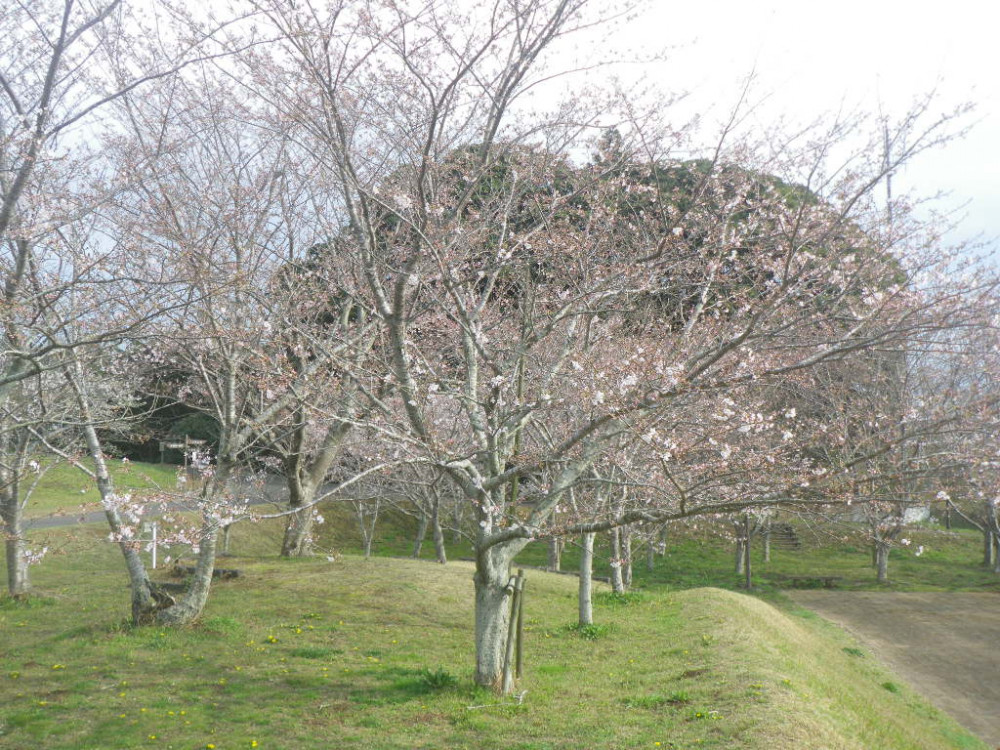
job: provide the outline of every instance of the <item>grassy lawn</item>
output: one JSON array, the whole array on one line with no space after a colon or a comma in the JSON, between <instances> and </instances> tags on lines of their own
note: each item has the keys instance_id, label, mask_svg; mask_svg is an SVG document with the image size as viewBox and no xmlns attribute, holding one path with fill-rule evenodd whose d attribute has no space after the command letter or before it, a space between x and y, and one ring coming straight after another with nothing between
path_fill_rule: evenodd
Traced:
<instances>
[{"instance_id":1,"label":"grassy lawn","mask_svg":"<svg viewBox=\"0 0 1000 750\"><path fill-rule=\"evenodd\" d=\"M71 515L92 510L100 510L100 497L93 480L77 468L62 462L47 467L33 491L25 507L25 518L37 518L52 515ZM177 466L134 462L125 463L110 458L108 465L118 491L124 493L162 488L168 490L175 490L177 483Z\"/></svg>"},{"instance_id":2,"label":"grassy lawn","mask_svg":"<svg viewBox=\"0 0 1000 750\"><path fill-rule=\"evenodd\" d=\"M906 531L912 545L891 550L888 584L877 584L870 549L856 528L846 527L836 537L802 528L800 550L772 549L771 562L765 562L761 540L754 539L752 562L754 586L764 592L792 587L791 577L836 576L836 588L852 590L943 591L1000 591L1000 577L981 565L983 539L977 532L965 530L948 531L932 525ZM635 547L634 586L643 589L684 589L708 586L736 590L743 588L743 576L734 573L734 547L711 527L703 524L696 530L678 528L669 535L664 556L655 556L653 571L646 570L645 547ZM359 552L361 539L348 509L341 506L323 509L327 522L316 529L319 548L328 552ZM379 525L374 550L375 555L395 557L411 555L414 522L387 513ZM267 554L280 547L280 528L261 529L251 548L253 554ZM526 547L517 560L525 566L546 567L548 549L540 542ZM595 552L595 576L609 576L607 537L599 537ZM564 571L575 571L579 563L579 550L575 540L567 540L561 567ZM450 559L472 556L469 544L449 545ZM435 553L430 539L422 546L421 559L431 560ZM808 581L794 584L808 586Z\"/></svg>"},{"instance_id":3,"label":"grassy lawn","mask_svg":"<svg viewBox=\"0 0 1000 750\"><path fill-rule=\"evenodd\" d=\"M795 550L773 548L770 562L764 562L761 540L754 539L753 566L755 587L764 592L789 588L793 577L812 576L835 576L837 588L912 591L944 590L965 591L1000 591L1000 578L981 565L981 537L977 532L964 530L947 531L935 526L916 527L906 532L913 544L891 550L889 571L890 583L877 584L869 548L857 528L845 527L817 532L799 525L802 548ZM736 590L742 588L743 578L734 572L733 547L710 525L703 523L695 530L678 527L670 532L664 556L656 556L653 571L646 570L645 549L640 545L635 549L634 587L649 589L659 588L682 589L708 586ZM98 494L81 472L63 463L45 473L25 511L29 518L99 509ZM327 522L316 527L317 547L320 554L358 553L362 542L352 512L346 504L331 503L322 508ZM117 488L125 492L175 487L177 467L168 465L111 462ZM400 513L384 512L377 527L374 555L385 557L406 557L412 553L415 521ZM256 556L271 556L280 548L283 525L279 519L255 524L251 532L246 524L238 524L235 538L242 540L235 552ZM525 566L544 567L547 562L546 545L539 543L528 546L517 561ZM599 537L595 559L595 576L609 576L607 539ZM575 540L568 540L562 560L562 570L575 571L580 560ZM449 532L449 559L471 558L471 549L467 543L453 544ZM435 554L430 538L423 544L420 559L431 560ZM29 531L36 545L46 544L48 536L44 531Z\"/></svg>"},{"instance_id":4,"label":"grassy lawn","mask_svg":"<svg viewBox=\"0 0 1000 750\"><path fill-rule=\"evenodd\" d=\"M224 563L245 570L244 578L217 584L201 623L183 629L126 628L127 596L118 551L100 540L103 528L50 531L57 553L32 571L40 596L22 604L0 599L0 746L14 750L45 748L476 748L847 748L983 748L981 744L895 681L839 630L803 611L782 611L760 599L718 589L644 590L623 599L599 593L595 627L582 635L568 627L575 619L575 578L528 571L525 691L523 703L503 702L472 686L471 565L348 556L284 562L271 557L244 556ZM233 547L246 556L257 546L269 548L278 528L238 526Z\"/></svg>"},{"instance_id":5,"label":"grassy lawn","mask_svg":"<svg viewBox=\"0 0 1000 750\"><path fill-rule=\"evenodd\" d=\"M1000 578L981 565L981 535L970 531L947 531L936 528L915 528L907 534L914 541L908 548L894 548L890 554L889 583L878 585L869 547L861 540L835 541L823 536L802 535L803 547L797 550L773 549L770 562L764 562L761 542L755 539L752 557L754 585L765 591L792 587L791 577L830 576L840 578L835 582L836 588L854 590L872 589L891 591L1000 591ZM679 536L669 542L664 557L657 560L653 571L646 571L644 558L635 562L635 578L637 585L651 587L661 585L682 588L707 585L735 588L743 586L743 577L734 573L734 552L732 546L711 538L692 536ZM794 586L809 586L810 582L795 582ZM915 554L920 545L924 547L922 554Z\"/></svg>"}]
</instances>

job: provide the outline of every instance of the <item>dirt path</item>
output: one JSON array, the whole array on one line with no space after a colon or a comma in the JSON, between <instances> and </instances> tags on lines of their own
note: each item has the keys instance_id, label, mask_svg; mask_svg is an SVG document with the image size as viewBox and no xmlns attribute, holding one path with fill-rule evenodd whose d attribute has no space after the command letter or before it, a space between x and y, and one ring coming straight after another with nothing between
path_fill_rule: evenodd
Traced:
<instances>
[{"instance_id":1,"label":"dirt path","mask_svg":"<svg viewBox=\"0 0 1000 750\"><path fill-rule=\"evenodd\" d=\"M846 628L922 695L991 745L1000 747L1000 649L1000 595L989 593L913 593L788 591L795 602Z\"/></svg>"}]
</instances>

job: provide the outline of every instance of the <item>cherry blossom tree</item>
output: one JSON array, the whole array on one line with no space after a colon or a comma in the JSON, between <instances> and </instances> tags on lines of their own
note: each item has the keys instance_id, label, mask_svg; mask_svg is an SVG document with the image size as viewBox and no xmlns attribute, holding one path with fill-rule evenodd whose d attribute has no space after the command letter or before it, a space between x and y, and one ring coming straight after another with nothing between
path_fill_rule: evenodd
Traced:
<instances>
[{"instance_id":1,"label":"cherry blossom tree","mask_svg":"<svg viewBox=\"0 0 1000 750\"><path fill-rule=\"evenodd\" d=\"M521 98L553 73L543 65L548 49L594 18L587 3L569 0L474 4L465 15L439 4L371 6L346 2L302 12L280 0L260 0L258 22L275 31L278 45L243 56L248 80L296 122L317 158L322 180L342 203L341 252L354 259L372 316L383 326L379 353L388 394L377 414L381 436L447 477L475 515L477 683L498 686L509 613L509 566L520 550L537 538L784 503L828 503L845 490L807 450L824 426L798 419L780 397L779 386L860 352L903 348L960 317L965 301L936 273L940 257L894 195L891 223L879 185L889 173L947 135L951 117L933 118L926 102L890 128L891 158L881 158L887 131L880 120L836 118L809 131L755 142L730 133L700 162L678 157L673 148L685 136L653 127L632 102L594 95L572 96L548 110L520 107ZM550 523L558 507L602 465L613 466L629 499L623 504L584 505ZM637 457L633 466L620 459L629 450ZM616 136L597 124L617 122Z\"/></svg>"},{"instance_id":2,"label":"cherry blossom tree","mask_svg":"<svg viewBox=\"0 0 1000 750\"><path fill-rule=\"evenodd\" d=\"M861 406L892 389L863 392L873 368L902 362L970 319L970 298L994 282L977 277L957 291L948 278L955 268L899 195L887 202L878 188L890 174L950 133L951 115L935 118L924 101L897 123L840 117L791 135L740 136L733 121L702 150L693 134L662 126L661 108L557 74L551 56L563 40L615 14L586 0L450 3L252 0L247 23L236 20L215 38L224 61L186 68L163 86L132 98L134 75L109 97L84 98L75 113L120 100L114 149L117 169L133 178L119 205L133 217L121 246L143 257L143 279L160 276L156 314L144 313L148 363L182 380L177 398L214 416L220 441L199 497L198 563L190 593L155 614L160 623L187 622L200 614L209 593L219 527L234 515L234 478L260 456L278 457L293 493L285 553L304 550L310 511L339 465L348 435L378 442L353 477L357 481L396 461L444 482L473 519L477 683L499 689L510 610L510 565L532 540L582 535L693 516L739 514L783 504L823 505L856 497L860 474L885 484L888 453L908 467L917 435L906 427L905 399L893 397L865 436L855 428ZM18 204L39 164L38 116L14 149L26 171L5 189L4 206ZM845 401L805 408L820 381L834 372ZM0 383L14 382L32 358L15 355ZM11 207L0 232L19 249ZM549 106L528 104L534 90L554 92ZM843 449L821 453L823 441L842 437ZM112 18L120 3L111 2L93 24ZM83 409L88 386L81 376L75 387ZM100 448L90 445L98 479ZM213 33L192 21L199 39Z\"/></svg>"},{"instance_id":3,"label":"cherry blossom tree","mask_svg":"<svg viewBox=\"0 0 1000 750\"><path fill-rule=\"evenodd\" d=\"M0 393L6 426L35 422L33 417L15 414L16 391L27 378L50 385L44 373L64 370L70 350L114 340L130 332L136 320L107 317L102 325L92 325L98 308L81 309L81 303L110 292L122 272L120 246L111 235L103 245L96 240L82 245L70 236L112 200L120 185L100 148L108 131L102 118L111 106L125 96L171 76L197 56L197 39L181 43L168 26L154 28L145 24L163 4L144 3L139 14L133 3L120 0L85 2L78 0L16 0L6 5L0 19L0 255L3 296L3 346L0 355ZM19 473L8 476L1 504L11 569L25 575L28 568L18 561L23 552L20 511L23 500L13 486ZM72 315L91 315L85 336L63 336L65 301L73 296ZM17 465L17 453L28 443L15 438L2 463L9 468ZM48 403L47 394L38 394L38 403Z\"/></svg>"}]
</instances>

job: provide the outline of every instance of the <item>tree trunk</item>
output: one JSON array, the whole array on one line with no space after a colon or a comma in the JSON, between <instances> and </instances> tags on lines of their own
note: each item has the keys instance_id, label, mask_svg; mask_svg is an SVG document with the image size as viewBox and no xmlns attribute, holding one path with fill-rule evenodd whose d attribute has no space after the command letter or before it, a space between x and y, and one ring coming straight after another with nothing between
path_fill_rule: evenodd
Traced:
<instances>
[{"instance_id":1,"label":"tree trunk","mask_svg":"<svg viewBox=\"0 0 1000 750\"><path fill-rule=\"evenodd\" d=\"M653 572L655 565L655 546L650 538L646 548L646 568L648 572Z\"/></svg>"},{"instance_id":2,"label":"tree trunk","mask_svg":"<svg viewBox=\"0 0 1000 750\"><path fill-rule=\"evenodd\" d=\"M581 538L582 546L579 573L579 591L578 595L579 609L579 625L583 626L593 624L592 586L593 564L593 554L595 533L584 533Z\"/></svg>"},{"instance_id":3,"label":"tree trunk","mask_svg":"<svg viewBox=\"0 0 1000 750\"><path fill-rule=\"evenodd\" d=\"M744 538L738 537L736 540L735 565L735 572L740 575L744 574L745 570L745 549L746 543Z\"/></svg>"},{"instance_id":4,"label":"tree trunk","mask_svg":"<svg viewBox=\"0 0 1000 750\"><path fill-rule=\"evenodd\" d=\"M771 525L769 521L762 532L763 542L763 558L765 563L769 563L771 560Z\"/></svg>"},{"instance_id":5,"label":"tree trunk","mask_svg":"<svg viewBox=\"0 0 1000 750\"><path fill-rule=\"evenodd\" d=\"M888 583L889 544L878 540L875 544L875 555L877 574L877 581L880 583Z\"/></svg>"},{"instance_id":6,"label":"tree trunk","mask_svg":"<svg viewBox=\"0 0 1000 750\"><path fill-rule=\"evenodd\" d=\"M191 623L201 615L208 598L214 573L220 524L214 508L217 500L224 495L232 470L232 462L220 459L215 471L203 487L200 499L201 511L201 523L199 531L197 560L189 589L180 601L156 613L156 623L166 625L181 625Z\"/></svg>"},{"instance_id":7,"label":"tree trunk","mask_svg":"<svg viewBox=\"0 0 1000 750\"><path fill-rule=\"evenodd\" d=\"M137 625L151 622L161 608L173 603L172 598L154 591L139 552L139 545L133 541L134 531L123 522L117 507L117 501L112 480L105 461L102 447L94 425L90 402L84 387L85 382L84 371L79 361L74 358L64 373L80 408L83 425L83 432L88 453L94 468L93 474L112 535L117 541L124 558L130 585L132 622Z\"/></svg>"},{"instance_id":8,"label":"tree trunk","mask_svg":"<svg viewBox=\"0 0 1000 750\"><path fill-rule=\"evenodd\" d=\"M419 558L423 543L425 539L429 523L428 515L422 511L420 514L411 557L415 559Z\"/></svg>"},{"instance_id":9,"label":"tree trunk","mask_svg":"<svg viewBox=\"0 0 1000 750\"><path fill-rule=\"evenodd\" d=\"M440 522L439 510L440 506L439 500L435 499L432 514L431 522L433 539L435 547L436 560L443 565L447 562L447 555L445 547L445 537Z\"/></svg>"},{"instance_id":10,"label":"tree trunk","mask_svg":"<svg viewBox=\"0 0 1000 750\"><path fill-rule=\"evenodd\" d=\"M476 660L475 683L498 692L503 690L503 665L510 618L511 590L509 586L510 573L509 566L516 552L522 545L499 544L477 554L474 579L475 589L475 628Z\"/></svg>"},{"instance_id":11,"label":"tree trunk","mask_svg":"<svg viewBox=\"0 0 1000 750\"><path fill-rule=\"evenodd\" d=\"M462 540L461 526L462 524L462 507L461 503L454 503L453 515L452 543L455 545L459 545Z\"/></svg>"},{"instance_id":12,"label":"tree trunk","mask_svg":"<svg viewBox=\"0 0 1000 750\"><path fill-rule=\"evenodd\" d=\"M631 589L633 581L633 528L630 526L623 526L619 537L622 565L622 580L625 590Z\"/></svg>"},{"instance_id":13,"label":"tree trunk","mask_svg":"<svg viewBox=\"0 0 1000 750\"><path fill-rule=\"evenodd\" d=\"M280 553L282 557L305 557L311 555L311 535L314 518L311 507L297 511L289 515Z\"/></svg>"},{"instance_id":14,"label":"tree trunk","mask_svg":"<svg viewBox=\"0 0 1000 750\"><path fill-rule=\"evenodd\" d=\"M616 527L610 530L610 554L611 582L614 593L625 593L625 586L622 569L621 551L620 544L620 529Z\"/></svg>"},{"instance_id":15,"label":"tree trunk","mask_svg":"<svg viewBox=\"0 0 1000 750\"><path fill-rule=\"evenodd\" d=\"M11 482L7 479L5 488L0 499L0 533L4 534L8 592L13 598L22 598L27 595L30 589L30 582L27 558L27 546L22 527L22 509L20 499Z\"/></svg>"},{"instance_id":16,"label":"tree trunk","mask_svg":"<svg viewBox=\"0 0 1000 750\"><path fill-rule=\"evenodd\" d=\"M747 522L747 536L743 546L744 552L744 563L745 587L748 591L752 589L752 565L751 558L752 546L750 537L749 522Z\"/></svg>"},{"instance_id":17,"label":"tree trunk","mask_svg":"<svg viewBox=\"0 0 1000 750\"><path fill-rule=\"evenodd\" d=\"M311 555L311 535L314 517L312 502L315 496L315 489L308 482L300 481L297 475L298 467L290 470L296 471L296 476L292 476L286 472L286 478L289 489L289 509L293 511L288 517L280 554L283 557L305 557Z\"/></svg>"},{"instance_id":18,"label":"tree trunk","mask_svg":"<svg viewBox=\"0 0 1000 750\"><path fill-rule=\"evenodd\" d=\"M181 601L157 613L156 623L168 625L179 625L191 623L198 618L203 610L208 598L215 566L216 550L219 528L219 522L211 512L203 511L202 521L199 537L199 552L190 588Z\"/></svg>"},{"instance_id":19,"label":"tree trunk","mask_svg":"<svg viewBox=\"0 0 1000 750\"><path fill-rule=\"evenodd\" d=\"M8 504L5 497L2 508L4 544L7 562L7 592L16 599L26 596L31 588L30 579L28 575L28 566L27 547L21 527L21 505L15 497L14 502Z\"/></svg>"},{"instance_id":20,"label":"tree trunk","mask_svg":"<svg viewBox=\"0 0 1000 750\"><path fill-rule=\"evenodd\" d=\"M548 561L547 570L554 572L558 572L561 568L561 556L563 545L562 540L557 537L549 538L548 545Z\"/></svg>"},{"instance_id":21,"label":"tree trunk","mask_svg":"<svg viewBox=\"0 0 1000 750\"><path fill-rule=\"evenodd\" d=\"M987 527L984 531L983 558L983 565L990 568L994 567L996 555L995 553L996 547L993 531Z\"/></svg>"},{"instance_id":22,"label":"tree trunk","mask_svg":"<svg viewBox=\"0 0 1000 750\"><path fill-rule=\"evenodd\" d=\"M363 546L363 553L366 560L370 558L372 550L373 539L378 517L380 505L379 501L375 499L372 509L368 512L365 502L357 502L355 506L361 534Z\"/></svg>"}]
</instances>

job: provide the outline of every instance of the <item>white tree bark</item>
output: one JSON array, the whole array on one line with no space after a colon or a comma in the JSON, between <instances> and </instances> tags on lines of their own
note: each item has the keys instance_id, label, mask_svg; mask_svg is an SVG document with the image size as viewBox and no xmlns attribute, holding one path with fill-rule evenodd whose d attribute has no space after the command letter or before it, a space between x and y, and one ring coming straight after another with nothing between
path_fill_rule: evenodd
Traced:
<instances>
[{"instance_id":1,"label":"white tree bark","mask_svg":"<svg viewBox=\"0 0 1000 750\"><path fill-rule=\"evenodd\" d=\"M874 546L875 564L877 575L877 581L880 583L888 583L888 566L890 545L886 542L876 541Z\"/></svg>"},{"instance_id":2,"label":"white tree bark","mask_svg":"<svg viewBox=\"0 0 1000 750\"><path fill-rule=\"evenodd\" d=\"M431 523L437 563L445 564L447 561L447 554L445 544L445 536L440 521L440 498L435 496L432 513Z\"/></svg>"},{"instance_id":3,"label":"white tree bark","mask_svg":"<svg viewBox=\"0 0 1000 750\"><path fill-rule=\"evenodd\" d=\"M554 572L560 571L561 567L561 557L564 541L558 537L551 537L548 542L548 560L547 569Z\"/></svg>"},{"instance_id":4,"label":"white tree bark","mask_svg":"<svg viewBox=\"0 0 1000 750\"><path fill-rule=\"evenodd\" d=\"M496 545L477 556L477 566L474 578L475 590L475 628L476 658L475 683L501 693L503 680L503 666L510 620L511 590L510 585L510 564L514 556L509 545Z\"/></svg>"},{"instance_id":5,"label":"white tree bark","mask_svg":"<svg viewBox=\"0 0 1000 750\"><path fill-rule=\"evenodd\" d=\"M0 500L0 533L4 534L8 592L11 597L18 598L26 596L30 589L29 571L26 554L27 548L22 526L22 509L20 500L15 489L16 484L4 477L4 487Z\"/></svg>"},{"instance_id":6,"label":"white tree bark","mask_svg":"<svg viewBox=\"0 0 1000 750\"><path fill-rule=\"evenodd\" d=\"M415 559L419 558L422 547L430 524L430 520L426 513L421 512L418 517L418 523L415 535L413 548L410 556Z\"/></svg>"},{"instance_id":7,"label":"white tree bark","mask_svg":"<svg viewBox=\"0 0 1000 750\"><path fill-rule=\"evenodd\" d=\"M626 589L623 574L623 566L621 558L621 545L620 541L621 529L616 527L610 530L609 534L611 563L610 561L612 590L616 593L624 593Z\"/></svg>"},{"instance_id":8,"label":"white tree bark","mask_svg":"<svg viewBox=\"0 0 1000 750\"><path fill-rule=\"evenodd\" d=\"M579 575L579 590L578 594L579 614L578 622L582 626L593 624L592 584L593 568L593 554L595 533L591 532L581 535L581 553Z\"/></svg>"}]
</instances>

